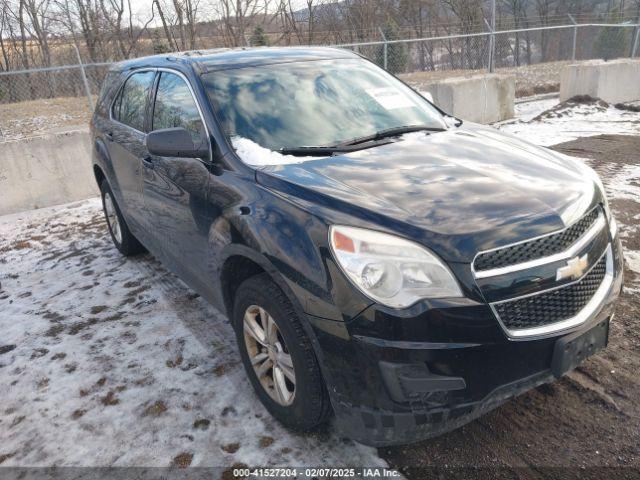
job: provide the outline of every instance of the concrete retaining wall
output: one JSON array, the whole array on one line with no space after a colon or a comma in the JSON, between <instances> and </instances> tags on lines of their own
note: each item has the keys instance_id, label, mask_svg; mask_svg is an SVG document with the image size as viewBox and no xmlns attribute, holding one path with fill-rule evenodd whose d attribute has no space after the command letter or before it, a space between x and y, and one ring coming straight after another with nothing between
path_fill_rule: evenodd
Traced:
<instances>
[{"instance_id":1,"label":"concrete retaining wall","mask_svg":"<svg viewBox=\"0 0 640 480\"><path fill-rule=\"evenodd\" d=\"M506 120L514 117L515 91L515 77L510 75L494 74L486 74L467 77L461 77L446 79L422 88L431 94L436 104L445 111L464 120L485 124Z\"/></svg>"},{"instance_id":2,"label":"concrete retaining wall","mask_svg":"<svg viewBox=\"0 0 640 480\"><path fill-rule=\"evenodd\" d=\"M605 62L601 60L596 60L569 65L564 67L561 74L560 100L564 101L577 95L588 95L595 98L599 98L609 103L620 103L640 100L640 60L620 59Z\"/></svg>"},{"instance_id":3,"label":"concrete retaining wall","mask_svg":"<svg viewBox=\"0 0 640 480\"><path fill-rule=\"evenodd\" d=\"M88 130L84 129L0 143L0 215L76 201L96 196L98 191L91 167L91 151Z\"/></svg>"}]
</instances>

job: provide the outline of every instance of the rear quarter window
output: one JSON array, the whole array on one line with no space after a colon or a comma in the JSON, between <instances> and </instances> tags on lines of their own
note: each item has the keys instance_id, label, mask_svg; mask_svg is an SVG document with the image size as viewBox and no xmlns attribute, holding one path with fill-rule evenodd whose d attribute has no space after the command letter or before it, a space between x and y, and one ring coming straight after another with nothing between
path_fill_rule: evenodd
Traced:
<instances>
[{"instance_id":1,"label":"rear quarter window","mask_svg":"<svg viewBox=\"0 0 640 480\"><path fill-rule=\"evenodd\" d=\"M109 117L109 108L111 101L116 93L120 82L121 72L117 71L108 71L104 79L100 90L96 107L96 113L103 117Z\"/></svg>"}]
</instances>

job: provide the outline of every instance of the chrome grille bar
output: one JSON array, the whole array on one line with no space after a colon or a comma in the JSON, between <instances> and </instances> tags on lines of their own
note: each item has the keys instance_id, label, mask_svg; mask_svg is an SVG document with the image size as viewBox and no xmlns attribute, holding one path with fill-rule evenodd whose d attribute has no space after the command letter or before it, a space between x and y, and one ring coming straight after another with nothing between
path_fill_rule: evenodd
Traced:
<instances>
[{"instance_id":1,"label":"chrome grille bar","mask_svg":"<svg viewBox=\"0 0 640 480\"><path fill-rule=\"evenodd\" d=\"M595 238L606 225L606 220L603 213L600 212L597 219L585 233L572 245L565 251L552 255L529 261L503 267L487 270L476 271L472 264L472 271L475 278L479 279L493 277L524 270L559 261L568 259L573 257L578 253ZM479 254L486 252L479 252Z\"/></svg>"}]
</instances>

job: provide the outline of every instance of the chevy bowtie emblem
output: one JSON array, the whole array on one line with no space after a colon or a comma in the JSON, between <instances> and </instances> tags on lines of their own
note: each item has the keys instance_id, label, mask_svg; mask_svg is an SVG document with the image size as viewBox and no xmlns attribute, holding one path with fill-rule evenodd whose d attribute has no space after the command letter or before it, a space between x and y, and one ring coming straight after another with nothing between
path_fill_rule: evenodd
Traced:
<instances>
[{"instance_id":1,"label":"chevy bowtie emblem","mask_svg":"<svg viewBox=\"0 0 640 480\"><path fill-rule=\"evenodd\" d=\"M567 261L567 265L558 269L557 271L556 280L559 281L568 278L572 278L576 279L581 277L586 271L588 267L588 254L583 255L585 256L579 257L575 257Z\"/></svg>"}]
</instances>

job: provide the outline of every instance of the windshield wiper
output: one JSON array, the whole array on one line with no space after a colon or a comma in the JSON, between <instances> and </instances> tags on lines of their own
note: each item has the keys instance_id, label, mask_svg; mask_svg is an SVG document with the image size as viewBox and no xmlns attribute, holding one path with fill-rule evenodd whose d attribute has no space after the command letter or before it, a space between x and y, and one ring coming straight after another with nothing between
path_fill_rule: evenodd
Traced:
<instances>
[{"instance_id":1,"label":"windshield wiper","mask_svg":"<svg viewBox=\"0 0 640 480\"><path fill-rule=\"evenodd\" d=\"M279 153L284 155L305 156L330 156L338 152L347 151L345 150L332 147L328 146L301 146L303 147L298 147L282 148L278 150Z\"/></svg>"},{"instance_id":2,"label":"windshield wiper","mask_svg":"<svg viewBox=\"0 0 640 480\"><path fill-rule=\"evenodd\" d=\"M278 152L284 155L305 156L330 156L339 153L346 153L373 147L382 145L392 142L388 138L407 133L422 131L439 132L446 131L446 128L438 127L432 127L424 125L410 125L381 130L373 134L356 138L338 143L330 146L312 146L290 147L281 148Z\"/></svg>"},{"instance_id":3,"label":"windshield wiper","mask_svg":"<svg viewBox=\"0 0 640 480\"><path fill-rule=\"evenodd\" d=\"M366 145L355 144L351 145L317 146L285 147L278 150L279 153L284 155L305 156L330 156L339 153L347 153L374 147L390 143L390 140L382 139L378 141L369 143Z\"/></svg>"},{"instance_id":4,"label":"windshield wiper","mask_svg":"<svg viewBox=\"0 0 640 480\"><path fill-rule=\"evenodd\" d=\"M373 141L408 133L420 131L441 132L447 129L440 127L432 127L424 125L409 125L407 126L395 127L382 130L370 135L359 137L341 142L333 146L338 148L346 146L356 145L362 143Z\"/></svg>"}]
</instances>

